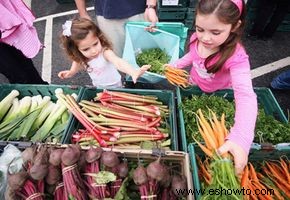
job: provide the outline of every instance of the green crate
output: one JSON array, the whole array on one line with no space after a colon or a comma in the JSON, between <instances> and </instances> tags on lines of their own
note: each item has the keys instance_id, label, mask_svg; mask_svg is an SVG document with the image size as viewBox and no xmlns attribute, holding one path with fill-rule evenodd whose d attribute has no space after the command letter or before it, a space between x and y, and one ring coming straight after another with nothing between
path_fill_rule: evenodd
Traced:
<instances>
[{"instance_id":1,"label":"green crate","mask_svg":"<svg viewBox=\"0 0 290 200\"><path fill-rule=\"evenodd\" d=\"M187 10L187 8L159 8L158 11L158 18L160 21L165 20L181 20L185 19L186 14Z\"/></svg>"},{"instance_id":2,"label":"green crate","mask_svg":"<svg viewBox=\"0 0 290 200\"><path fill-rule=\"evenodd\" d=\"M152 95L157 96L159 100L163 103L168 106L170 113L170 115L168 119L170 125L171 133L171 150L178 150L178 143L177 130L176 123L177 125L176 115L176 111L174 98L174 94L172 91L166 90L156 90L134 89L127 89L124 88L120 89L109 89L112 91L117 91L130 93L134 94L145 95ZM70 143L72 134L73 133L81 127L81 125L75 117L73 117L72 121L69 128L65 134L67 134L65 138L64 143ZM90 88L85 88L80 99L81 100L92 100L95 96L96 98L96 93L104 91L102 90L104 89Z\"/></svg>"},{"instance_id":3,"label":"green crate","mask_svg":"<svg viewBox=\"0 0 290 200\"><path fill-rule=\"evenodd\" d=\"M201 189L201 185L200 180L198 174L198 167L197 163L196 156L197 155L201 157L204 157L204 153L198 148L193 144L191 142L188 147L190 161L191 167L192 178L193 184L195 188L195 198L196 200L200 200L201 199L201 195L200 193ZM256 162L261 163L261 161L266 160L279 160L279 157L280 159L282 155L285 155L289 157L289 154L287 155L287 151L271 150L271 148L270 147L269 151L263 150L265 151L260 151L260 147L255 147L257 148L252 149L250 154L249 155L249 161L252 163Z\"/></svg>"},{"instance_id":4,"label":"green crate","mask_svg":"<svg viewBox=\"0 0 290 200\"><path fill-rule=\"evenodd\" d=\"M194 196L195 196L195 200L199 200L201 198L201 194L198 192L201 191L201 187L200 182L198 175L198 167L197 165L195 148L193 144L189 144L188 148L190 161L192 177L193 184L195 189Z\"/></svg>"},{"instance_id":5,"label":"green crate","mask_svg":"<svg viewBox=\"0 0 290 200\"><path fill-rule=\"evenodd\" d=\"M44 85L24 84L0 84L0 101L6 96L14 89L19 91L20 95L18 97L19 99L24 97L25 96L33 96L37 95L46 96L50 96L52 101L56 102L57 100L56 96L54 95L55 93L55 89L59 88L63 89L64 94L68 94L77 93L79 99L82 93L83 89L83 88L79 86L58 85ZM19 141L19 142L8 141L7 143L12 143L16 145L22 145L26 146L29 144L25 144L28 142L23 142ZM73 115L70 115L69 120L69 122L64 132L65 133L66 133L70 123L72 116ZM63 141L65 137L63 136L61 140L62 141Z\"/></svg>"},{"instance_id":6,"label":"green crate","mask_svg":"<svg viewBox=\"0 0 290 200\"><path fill-rule=\"evenodd\" d=\"M186 8L189 4L189 0L182 0L174 1L162 0L158 0L158 9L161 8L165 8L169 7L174 8ZM169 2L174 2L172 3Z\"/></svg>"},{"instance_id":7,"label":"green crate","mask_svg":"<svg viewBox=\"0 0 290 200\"><path fill-rule=\"evenodd\" d=\"M262 87L258 88L254 88L255 93L257 94L258 102L264 109L266 114L274 116L275 118L276 119L282 122L288 122L288 121L279 105L276 100L274 96L269 88L265 88ZM179 108L182 103L182 98L184 97L188 97L191 95L200 95L204 93L197 87L192 87L192 88L184 90L178 88L177 91L177 108ZM184 122L183 112L182 109L177 109L179 110L178 114L179 122L178 127L179 125L179 133L181 136L182 150L187 151L187 145L188 145L186 137L186 132ZM226 96L227 99L234 99L233 92L234 91L229 89L227 90L221 90L214 93L210 93L219 96Z\"/></svg>"}]
</instances>

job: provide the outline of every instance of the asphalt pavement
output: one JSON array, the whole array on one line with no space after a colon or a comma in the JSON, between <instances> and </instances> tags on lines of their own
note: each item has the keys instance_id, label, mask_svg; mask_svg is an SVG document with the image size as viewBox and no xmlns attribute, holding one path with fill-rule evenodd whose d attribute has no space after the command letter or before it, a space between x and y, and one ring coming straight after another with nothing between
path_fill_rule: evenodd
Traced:
<instances>
[{"instance_id":1,"label":"asphalt pavement","mask_svg":"<svg viewBox=\"0 0 290 200\"><path fill-rule=\"evenodd\" d=\"M45 47L33 60L36 67L41 74L43 78L53 84L80 85L91 85L90 79L86 73L81 73L73 78L65 80L61 80L57 77L57 73L62 70L70 68L70 62L65 55L59 43L59 37L62 31L61 26L66 20L76 17L77 13L75 5L72 0L60 0L56 1L50 0L32 0L31 5L34 13L37 19L35 25L38 31L40 39L44 43ZM272 79L277 75L282 72L290 69L290 32L276 32L274 36L269 40L253 40L245 37L243 41L250 58L253 80L254 87L269 87ZM286 116L288 116L288 111L290 108L290 90L280 91L272 90L273 94L283 110ZM8 83L7 79L2 75L0 73L0 83ZM87 6L92 7L94 2L91 0L87 2ZM93 19L94 13L93 9L89 12ZM72 3L61 3L66 1Z\"/></svg>"}]
</instances>

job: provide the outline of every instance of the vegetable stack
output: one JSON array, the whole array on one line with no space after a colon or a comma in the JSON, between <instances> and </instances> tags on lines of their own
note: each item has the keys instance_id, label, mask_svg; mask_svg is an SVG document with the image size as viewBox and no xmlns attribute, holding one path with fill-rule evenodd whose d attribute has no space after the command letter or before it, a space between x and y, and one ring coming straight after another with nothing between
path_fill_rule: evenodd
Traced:
<instances>
[{"instance_id":1,"label":"vegetable stack","mask_svg":"<svg viewBox=\"0 0 290 200\"><path fill-rule=\"evenodd\" d=\"M218 148L223 144L228 132L225 126L225 121L223 116L220 122L214 112L210 111L212 118L208 119L205 118L203 113L199 108L197 116L198 128L201 135L205 142L205 144L202 144L193 137L193 138L205 154L211 159L209 165L210 173L207 178L209 184L205 188L205 193L202 197L202 199L228 199L232 200L234 199L239 200L243 199L241 193L231 193L231 196L225 193L228 189L232 191L236 191L240 189L240 184L238 178L236 177L232 159L231 159L230 155L224 155L220 156L215 153ZM217 191L221 189L225 189L213 194L209 191Z\"/></svg>"},{"instance_id":2,"label":"vegetable stack","mask_svg":"<svg viewBox=\"0 0 290 200\"><path fill-rule=\"evenodd\" d=\"M17 90L12 90L0 103L0 140L10 140L40 142L48 141L49 142L60 142L61 137L64 130L67 125L69 117L69 114L66 107L59 101L55 102L51 101L51 97L49 96L33 95L35 96L24 96L21 98L18 97L22 94ZM59 88L54 91L60 93L64 92Z\"/></svg>"},{"instance_id":3,"label":"vegetable stack","mask_svg":"<svg viewBox=\"0 0 290 200\"><path fill-rule=\"evenodd\" d=\"M72 137L73 142L77 142L82 145L93 144L105 147L109 145L115 145L138 144L145 141L165 141L169 136L168 124L166 120L169 113L168 107L158 100L157 97L134 94L124 92L104 90L103 92L99 92L93 101L83 100L78 104L70 96L60 95L58 97L67 107L84 127L86 129L79 129Z\"/></svg>"}]
</instances>

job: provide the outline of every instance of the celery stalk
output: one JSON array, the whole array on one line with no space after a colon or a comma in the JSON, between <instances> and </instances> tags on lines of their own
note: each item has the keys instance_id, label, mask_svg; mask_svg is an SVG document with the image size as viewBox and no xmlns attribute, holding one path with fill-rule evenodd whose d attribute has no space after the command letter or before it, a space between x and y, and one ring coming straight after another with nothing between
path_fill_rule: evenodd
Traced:
<instances>
[{"instance_id":1,"label":"celery stalk","mask_svg":"<svg viewBox=\"0 0 290 200\"><path fill-rule=\"evenodd\" d=\"M19 94L20 93L16 90L12 90L0 103L0 120L2 120L2 119L5 115L11 106L13 102L13 98L14 100Z\"/></svg>"}]
</instances>

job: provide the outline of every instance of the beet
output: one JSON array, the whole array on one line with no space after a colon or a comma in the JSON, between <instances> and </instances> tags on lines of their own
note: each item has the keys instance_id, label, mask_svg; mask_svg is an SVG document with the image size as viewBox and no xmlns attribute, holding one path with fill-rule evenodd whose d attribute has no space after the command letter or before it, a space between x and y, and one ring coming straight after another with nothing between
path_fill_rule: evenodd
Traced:
<instances>
[{"instance_id":1,"label":"beet","mask_svg":"<svg viewBox=\"0 0 290 200\"><path fill-rule=\"evenodd\" d=\"M70 166L78 162L78 161L80 157L81 152L80 150L80 146L76 144L72 144L70 145L66 148L65 148L64 152L63 152L61 157L62 163L66 166Z\"/></svg>"},{"instance_id":2,"label":"beet","mask_svg":"<svg viewBox=\"0 0 290 200\"><path fill-rule=\"evenodd\" d=\"M40 180L44 179L45 175L46 176L48 172L48 165L46 164L35 164L29 169L29 173L32 179L36 180Z\"/></svg>"},{"instance_id":3,"label":"beet","mask_svg":"<svg viewBox=\"0 0 290 200\"><path fill-rule=\"evenodd\" d=\"M91 163L99 159L100 159L101 156L103 151L101 147L96 148L92 147L90 147L90 148L87 152L86 150L86 154L85 158L88 163Z\"/></svg>"},{"instance_id":4,"label":"beet","mask_svg":"<svg viewBox=\"0 0 290 200\"><path fill-rule=\"evenodd\" d=\"M118 165L117 164L117 168L118 176L121 178L126 178L128 175L129 170L128 165L128 164L127 160L124 160L123 162Z\"/></svg>"},{"instance_id":5,"label":"beet","mask_svg":"<svg viewBox=\"0 0 290 200\"><path fill-rule=\"evenodd\" d=\"M171 182L171 178L172 178L169 171L167 166L164 166L165 170L165 174L164 178L160 181L160 185L164 188L168 188L170 186Z\"/></svg>"},{"instance_id":6,"label":"beet","mask_svg":"<svg viewBox=\"0 0 290 200\"><path fill-rule=\"evenodd\" d=\"M115 152L111 151L106 151L108 152L103 152L101 156L101 160L102 162L105 166L113 168L113 167L117 166L120 162L118 156Z\"/></svg>"},{"instance_id":7,"label":"beet","mask_svg":"<svg viewBox=\"0 0 290 200\"><path fill-rule=\"evenodd\" d=\"M48 185L54 185L58 183L61 179L62 177L62 173L60 168L52 165L49 165L48 168L48 172L46 176L45 175L45 180Z\"/></svg>"},{"instance_id":8,"label":"beet","mask_svg":"<svg viewBox=\"0 0 290 200\"><path fill-rule=\"evenodd\" d=\"M63 153L64 149L52 149L49 156L49 163L54 166L60 166L62 153Z\"/></svg>"},{"instance_id":9,"label":"beet","mask_svg":"<svg viewBox=\"0 0 290 200\"><path fill-rule=\"evenodd\" d=\"M152 178L150 179L156 179L154 180L161 181L165 176L167 171L166 170L166 169L163 164L160 163L160 161L161 157L158 158L158 159L153 162L152 162L148 165L146 170L147 172L148 177Z\"/></svg>"},{"instance_id":10,"label":"beet","mask_svg":"<svg viewBox=\"0 0 290 200\"><path fill-rule=\"evenodd\" d=\"M20 171L20 172L13 174L9 174L8 172L8 185L10 186L11 190L15 191L18 190L23 187L24 184L28 177L28 173L25 171Z\"/></svg>"},{"instance_id":11,"label":"beet","mask_svg":"<svg viewBox=\"0 0 290 200\"><path fill-rule=\"evenodd\" d=\"M178 175L174 175L173 177L172 175L171 189L176 196L178 197L182 197L182 193L184 195L187 193L179 192L180 191L185 191L187 188L187 183L185 178Z\"/></svg>"},{"instance_id":12,"label":"beet","mask_svg":"<svg viewBox=\"0 0 290 200\"><path fill-rule=\"evenodd\" d=\"M85 172L85 167L86 169L87 162L85 156L86 158L86 153L85 151L81 151L80 157L77 163L79 171L81 172Z\"/></svg>"},{"instance_id":13,"label":"beet","mask_svg":"<svg viewBox=\"0 0 290 200\"><path fill-rule=\"evenodd\" d=\"M21 156L23 160L23 163L26 164L28 162L32 162L36 152L35 153L35 149L32 147L28 147L22 152Z\"/></svg>"},{"instance_id":14,"label":"beet","mask_svg":"<svg viewBox=\"0 0 290 200\"><path fill-rule=\"evenodd\" d=\"M49 154L48 155L47 147L42 146L39 151L34 158L34 160L33 164L39 165L42 164L48 164Z\"/></svg>"},{"instance_id":15,"label":"beet","mask_svg":"<svg viewBox=\"0 0 290 200\"><path fill-rule=\"evenodd\" d=\"M146 169L141 165L140 165L134 170L133 175L133 179L135 184L138 185L142 185L148 182L148 178L146 173Z\"/></svg>"}]
</instances>

